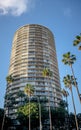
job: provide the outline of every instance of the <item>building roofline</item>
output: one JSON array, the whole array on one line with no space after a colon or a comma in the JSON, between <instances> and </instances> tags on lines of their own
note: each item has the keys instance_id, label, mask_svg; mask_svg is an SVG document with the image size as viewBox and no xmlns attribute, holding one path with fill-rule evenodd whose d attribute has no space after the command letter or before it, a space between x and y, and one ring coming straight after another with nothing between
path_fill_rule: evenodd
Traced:
<instances>
[{"instance_id":1,"label":"building roofline","mask_svg":"<svg viewBox=\"0 0 81 130\"><path fill-rule=\"evenodd\" d=\"M52 31L47 27L43 25L39 24L26 24L22 26L15 31L15 33L21 29L22 28L26 26L32 26L32 25L36 26L40 26L47 29L48 31L52 33L52 35L53 35Z\"/></svg>"}]
</instances>

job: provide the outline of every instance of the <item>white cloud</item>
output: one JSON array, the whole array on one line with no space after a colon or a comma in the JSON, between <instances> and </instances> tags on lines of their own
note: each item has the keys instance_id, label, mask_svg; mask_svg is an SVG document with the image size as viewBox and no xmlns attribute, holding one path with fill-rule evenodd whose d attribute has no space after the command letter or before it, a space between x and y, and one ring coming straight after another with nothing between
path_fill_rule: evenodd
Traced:
<instances>
[{"instance_id":1,"label":"white cloud","mask_svg":"<svg viewBox=\"0 0 81 130\"><path fill-rule=\"evenodd\" d=\"M1 15L5 15L10 14L15 16L19 16L25 12L29 10L29 4L31 0L0 0L0 13Z\"/></svg>"},{"instance_id":2,"label":"white cloud","mask_svg":"<svg viewBox=\"0 0 81 130\"><path fill-rule=\"evenodd\" d=\"M71 9L70 8L66 8L64 11L64 15L69 17L70 15L71 17Z\"/></svg>"}]
</instances>

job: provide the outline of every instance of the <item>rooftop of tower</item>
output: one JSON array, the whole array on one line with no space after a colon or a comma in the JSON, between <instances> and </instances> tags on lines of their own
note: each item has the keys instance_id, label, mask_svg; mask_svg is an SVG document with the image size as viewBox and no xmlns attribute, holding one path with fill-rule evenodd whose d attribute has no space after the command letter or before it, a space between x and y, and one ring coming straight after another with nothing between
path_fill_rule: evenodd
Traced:
<instances>
[{"instance_id":1,"label":"rooftop of tower","mask_svg":"<svg viewBox=\"0 0 81 130\"><path fill-rule=\"evenodd\" d=\"M26 24L17 29L15 33L24 27L31 26L35 26L36 27L37 26L42 27L46 29L50 32L51 32L52 35L54 36L54 35L51 30L47 27L43 25L39 24Z\"/></svg>"}]
</instances>

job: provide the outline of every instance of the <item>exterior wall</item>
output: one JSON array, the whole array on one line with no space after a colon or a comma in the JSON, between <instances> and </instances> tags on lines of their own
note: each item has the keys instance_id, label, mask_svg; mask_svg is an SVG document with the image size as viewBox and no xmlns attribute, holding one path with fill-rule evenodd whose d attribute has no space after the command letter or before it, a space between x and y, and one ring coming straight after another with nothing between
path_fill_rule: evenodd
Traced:
<instances>
[{"instance_id":1,"label":"exterior wall","mask_svg":"<svg viewBox=\"0 0 81 130\"><path fill-rule=\"evenodd\" d=\"M10 60L10 64L9 71L8 75L12 75L14 77L14 81L13 83L7 84L6 94L12 93L11 94L17 99L15 100L20 100L17 98L17 94L19 90L21 90L23 91L26 84L29 84L34 85L35 91L34 95L36 95L42 97L47 97L48 99L48 92L50 89L50 98L51 106L57 107L59 102L61 99L60 84L58 67L57 58L56 54L55 43L53 35L51 31L46 27L40 25L34 24L29 24L31 25L26 25L22 27L16 31L13 39L11 56ZM53 75L52 76L49 81L47 78L43 77L42 73L44 68L49 68L52 72ZM16 104L11 111L11 116L12 114L14 119L14 114L17 110L17 106L18 108L19 104ZM7 107L6 110L7 112Z\"/></svg>"}]
</instances>

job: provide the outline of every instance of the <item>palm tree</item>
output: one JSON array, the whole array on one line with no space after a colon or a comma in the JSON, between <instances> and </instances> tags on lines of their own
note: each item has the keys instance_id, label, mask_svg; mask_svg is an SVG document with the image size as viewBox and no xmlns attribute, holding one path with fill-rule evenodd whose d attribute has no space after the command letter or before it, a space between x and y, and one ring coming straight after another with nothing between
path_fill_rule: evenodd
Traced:
<instances>
[{"instance_id":1,"label":"palm tree","mask_svg":"<svg viewBox=\"0 0 81 130\"><path fill-rule=\"evenodd\" d=\"M28 96L29 98L29 130L31 130L30 121L30 98L34 93L34 87L30 84L26 84L24 91Z\"/></svg>"},{"instance_id":2,"label":"palm tree","mask_svg":"<svg viewBox=\"0 0 81 130\"><path fill-rule=\"evenodd\" d=\"M14 80L12 76L13 75L10 75L6 77L7 84L8 83L12 83ZM3 121L2 122L2 126L1 130L3 130L3 128L5 120L5 110L4 112Z\"/></svg>"},{"instance_id":3,"label":"palm tree","mask_svg":"<svg viewBox=\"0 0 81 130\"><path fill-rule=\"evenodd\" d=\"M13 79L12 75L10 75L6 77L6 81L9 83L12 83L14 81L14 77Z\"/></svg>"},{"instance_id":4,"label":"palm tree","mask_svg":"<svg viewBox=\"0 0 81 130\"><path fill-rule=\"evenodd\" d=\"M81 32L79 36L78 34L75 38L77 38L73 41L73 45L76 46L79 45L79 47L78 48L80 51L81 49L81 45L78 44L80 44L81 42Z\"/></svg>"},{"instance_id":5,"label":"palm tree","mask_svg":"<svg viewBox=\"0 0 81 130\"><path fill-rule=\"evenodd\" d=\"M52 130L52 125L51 114L50 101L50 92L49 87L51 86L48 86L48 94L49 100L48 98L49 108L49 114L50 126L50 130ZM51 73L50 69L46 68L43 70L43 76L48 78L49 83L50 82L50 78L52 75L52 71Z\"/></svg>"},{"instance_id":6,"label":"palm tree","mask_svg":"<svg viewBox=\"0 0 81 130\"><path fill-rule=\"evenodd\" d=\"M65 65L69 65L71 69L73 77L74 77L74 79L75 83L74 81L77 91L80 102L81 104L81 100L79 90L77 85L76 82L74 73L73 66L72 66L76 60L76 59L75 55L71 55L71 54L72 53L68 52L64 54L63 53L63 57L62 61Z\"/></svg>"},{"instance_id":7,"label":"palm tree","mask_svg":"<svg viewBox=\"0 0 81 130\"><path fill-rule=\"evenodd\" d=\"M68 75L64 77L63 80L65 87L69 88L71 92L72 100L74 110L75 118L76 126L77 130L79 130L78 125L76 114L76 110L74 100L72 88L72 85L76 86L75 85L75 80L73 76Z\"/></svg>"}]
</instances>

